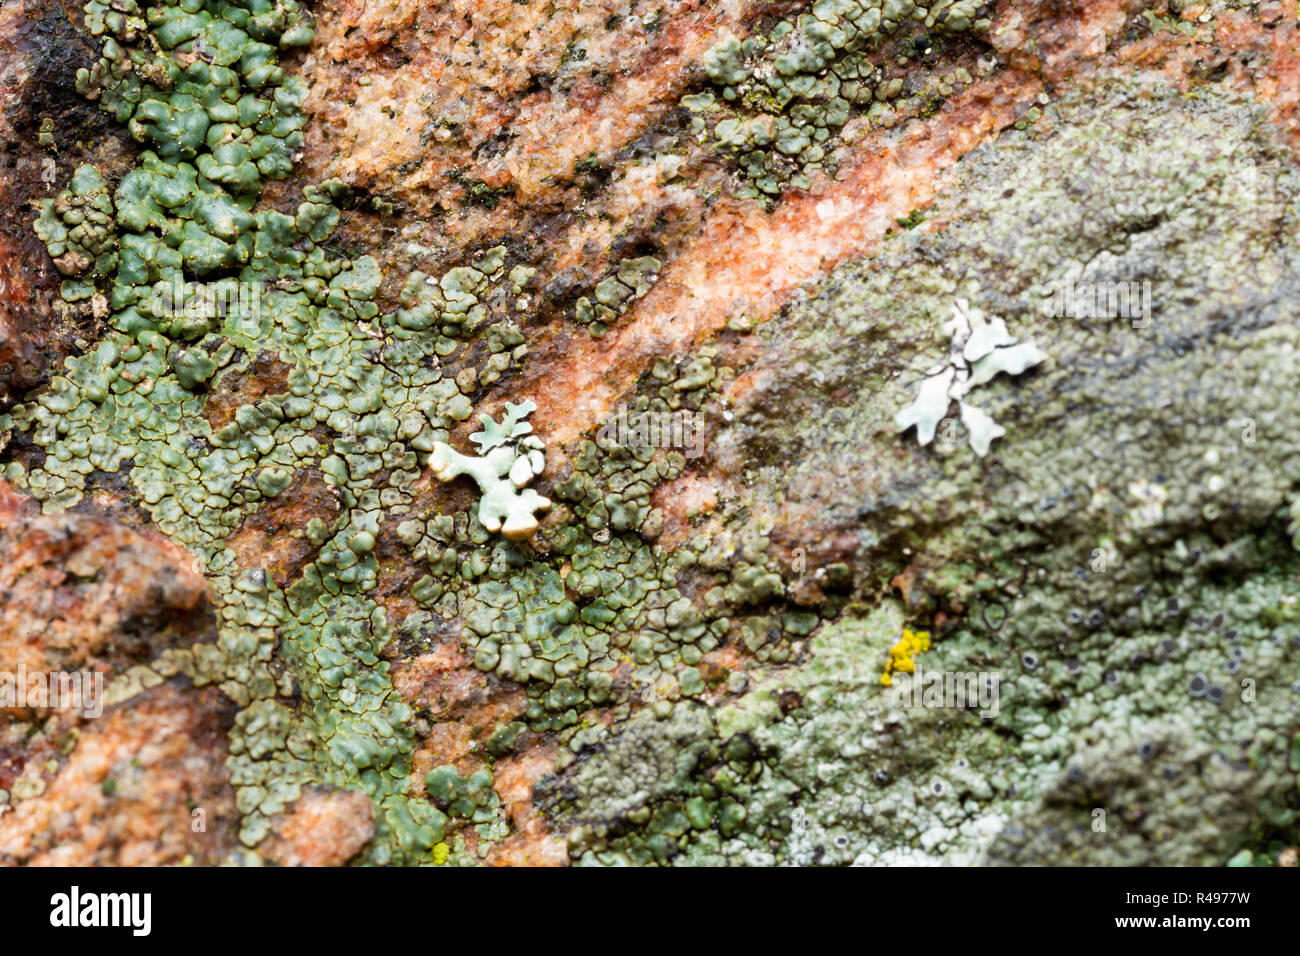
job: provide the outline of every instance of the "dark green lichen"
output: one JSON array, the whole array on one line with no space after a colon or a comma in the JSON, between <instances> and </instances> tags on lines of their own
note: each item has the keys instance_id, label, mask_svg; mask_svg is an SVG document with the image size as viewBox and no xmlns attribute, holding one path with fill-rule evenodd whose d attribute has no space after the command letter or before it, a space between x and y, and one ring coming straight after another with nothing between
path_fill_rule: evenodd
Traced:
<instances>
[{"instance_id":1,"label":"dark green lichen","mask_svg":"<svg viewBox=\"0 0 1300 956\"><path fill-rule=\"evenodd\" d=\"M930 56L934 42L929 36L981 36L988 31L991 5L980 0L942 0L925 7L907 0L816 0L804 14L781 21L767 34L748 37L723 36L703 57L702 68L723 102L710 91L689 95L681 101L692 113L695 135L733 157L740 175L735 195L769 203L788 187L809 189L814 173L836 171L836 151L848 122L858 115L892 126L893 108L885 120L886 105L904 94L905 78L891 74L900 62ZM921 117L931 115L953 91L973 82L964 66L933 77L933 86L912 84L905 97L915 103L901 108ZM889 46L893 57L880 55Z\"/></svg>"}]
</instances>

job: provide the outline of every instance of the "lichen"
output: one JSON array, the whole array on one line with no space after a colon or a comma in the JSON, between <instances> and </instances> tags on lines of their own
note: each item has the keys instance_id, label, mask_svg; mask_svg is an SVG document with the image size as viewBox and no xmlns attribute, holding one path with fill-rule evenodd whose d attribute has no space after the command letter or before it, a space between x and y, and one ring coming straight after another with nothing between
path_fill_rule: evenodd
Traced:
<instances>
[{"instance_id":1,"label":"lichen","mask_svg":"<svg viewBox=\"0 0 1300 956\"><path fill-rule=\"evenodd\" d=\"M687 95L681 103L693 113L692 128L698 138L735 159L739 181L734 195L769 203L787 187L810 188L814 174L836 172L843 131L851 119L861 115L881 125L894 125L897 114L932 112L945 97L973 81L969 72L959 65L933 77L933 86L907 81L897 68L911 59L927 59L946 38L981 37L989 30L991 5L977 0L942 0L924 7L909 0L817 0L806 12L778 22L769 32L742 39L730 34L722 37L702 56L703 71L724 102L720 103L712 90Z\"/></svg>"},{"instance_id":2,"label":"lichen","mask_svg":"<svg viewBox=\"0 0 1300 956\"><path fill-rule=\"evenodd\" d=\"M587 326L593 337L599 338L604 336L620 315L630 307L632 303L646 295L658 279L663 263L650 255L620 261L616 270L596 284L591 297L585 296L579 298L575 304L574 319Z\"/></svg>"},{"instance_id":3,"label":"lichen","mask_svg":"<svg viewBox=\"0 0 1300 956\"><path fill-rule=\"evenodd\" d=\"M728 510L788 531L784 550L806 549L807 572L783 592L826 581L832 561L847 561L853 596L840 612L824 607L802 653L782 668L756 664L713 708L636 714L587 746L545 786L547 812L571 833L570 854L581 863L791 864L1213 864L1251 862L1296 841L1297 790L1290 766L1300 680L1291 502L1295 500L1295 395L1274 386L1295 373L1296 176L1289 172L1248 193L1236 171L1244 157L1261 169L1287 168L1254 106L1223 93L1179 94L1157 83L1113 82L1049 107L1050 125L1012 133L967 158L955 187L929 210L935 231L899 233L869 260L843 266L758 330L765 347L751 374L757 384L710 446L738 496ZM891 423L921 363L952 336L937 334L956 297L999 317L1054 355L1030 377L987 381L981 400L1016 438L993 446L980 470L952 448L925 452L898 442ZM1125 318L1055 319L1040 309L1042 290L1079 265L1089 281L1149 278L1154 289L1152 321L1138 330ZM999 679L990 707L911 702L906 681L880 679L902 632L925 628L934 638L916 670ZM1107 203L1081 202L1071 194L1081 175L1108 184ZM651 754L681 754L680 765L652 763Z\"/></svg>"},{"instance_id":4,"label":"lichen","mask_svg":"<svg viewBox=\"0 0 1300 956\"><path fill-rule=\"evenodd\" d=\"M544 445L536 436L530 435L531 426L522 420L537 407L531 402L508 406L504 422L499 425L488 416L482 416L483 431L470 437L479 445L481 457L470 457L459 454L443 442L435 442L429 465L438 481L447 481L466 474L475 480L481 492L478 519L489 532L500 532L510 540L522 540L531 537L538 528L537 513L550 509L551 501L525 486L545 469Z\"/></svg>"},{"instance_id":5,"label":"lichen","mask_svg":"<svg viewBox=\"0 0 1300 956\"><path fill-rule=\"evenodd\" d=\"M1267 202L1232 177L1242 155L1265 164L1281 154L1254 106L1226 94L1109 82L968 156L926 216L934 230L908 229L805 289L750 339L733 330L685 355L661 355L625 396L630 417L690 410L708 424L708 454L701 459L598 425L547 463L523 402L469 436L479 455L454 453L452 439L529 355L526 335L493 304L520 295L536 270L509 241L432 275L411 273L388 310L376 261L336 253L353 192L335 180L263 201L265 180L286 175L302 136L302 87L278 62L277 49L310 42L309 19L295 3L186 1L149 7L88 5L104 56L80 86L146 147L119 183L87 165L34 224L65 277L68 302L98 298L108 330L0 423L45 455L9 459L4 473L53 511L79 505L102 473L118 475L152 523L199 559L217 604L217 639L170 649L115 679L107 699L119 704L173 676L217 686L237 704L227 760L246 846L256 849L305 788L326 784L368 794L377 826L365 863L471 863L511 832L493 764L545 733L560 756L532 796L577 863L1235 862L1295 830L1297 644L1294 397L1296 269L1295 174L1285 173ZM943 90L911 90L876 66L879 51L980 36L981 6L821 3L762 38L723 41L704 58L712 91L688 95L699 135L737 154L750 195L774 196L801 176L832 170L837 130L899 96L938 109ZM464 760L420 762L428 718L393 688L394 658L435 641L454 641L485 680L507 682L524 704L492 718ZM1043 285L1075 272L1089 279L1150 278L1158 288L1158 321L1145 330L1047 319L1036 306ZM243 523L311 479L334 503L291 532L308 556L282 578L233 545ZM1000 675L999 707L909 706L897 694L919 670ZM946 346L951 358L909 420L925 445L957 398L981 467L953 447L916 448L894 430L917 375ZM606 326L653 286L662 261L643 255L588 283L592 322ZM285 379L214 426L207 414L264 352L286 367ZM704 471L721 492L712 511L671 514L656 490ZM471 475L482 495L464 508L462 489L423 482L426 468L437 478ZM1107 182L1107 203L1079 204L1077 184ZM175 289L221 310L162 302ZM1247 442L1234 422L1245 416L1267 441ZM959 299L964 325L942 325ZM985 413L963 401L977 384ZM737 383L738 354L755 373Z\"/></svg>"},{"instance_id":6,"label":"lichen","mask_svg":"<svg viewBox=\"0 0 1300 956\"><path fill-rule=\"evenodd\" d=\"M276 49L309 43L312 28L295 2L185 3L138 9L87 5L87 28L103 39L103 59L78 80L81 89L149 147L112 192L93 167L79 169L69 190L43 207L36 230L82 284L63 289L74 300L86 285L106 298L108 331L86 355L71 358L46 390L0 419L0 427L28 430L47 453L43 466L26 469L11 463L5 473L53 510L76 504L91 473L125 469L155 525L198 557L219 603L218 641L165 652L149 666L156 678L184 674L199 685L215 683L244 708L231 731L229 764L247 846L256 846L306 784L323 782L370 793L376 804L377 834L366 855L371 862L432 860L447 818L426 800L408 798L412 711L392 689L388 663L378 656L393 634L385 612L367 593L376 585L376 547L385 517L409 510L412 486L439 441L473 410L469 396L524 356L523 338L508 320L490 320L483 299L498 286L517 291L500 248L434 279L415 272L404 285L398 309L382 314L375 301L382 275L373 259L340 260L325 248L351 195L339 182L305 188L295 216L257 206L264 179L285 176L301 139L303 85L276 65ZM244 519L306 472L317 474L339 495L343 510L333 521L315 519L299 532L318 550L299 578L282 590L262 567L240 567L226 539ZM229 423L213 430L203 415L210 390L247 369L253 354L270 349L289 367L288 390L240 407ZM486 359L472 360L462 346L470 335L483 344ZM116 689L119 700L152 683L137 679Z\"/></svg>"},{"instance_id":7,"label":"lichen","mask_svg":"<svg viewBox=\"0 0 1300 956\"><path fill-rule=\"evenodd\" d=\"M173 675L218 686L242 707L231 731L229 764L245 845L256 848L304 787L322 784L366 791L375 803L376 833L363 858L376 863L463 861L462 826L478 829L480 853L509 832L480 767L463 787L444 774L426 782L434 802L410 790L416 714L393 688L385 647L463 619L462 641L479 669L526 686L529 702L521 724L579 739L591 707L623 708L699 695L706 689L696 665L727 633L726 593L759 610L781 595L781 581L761 574L762 548L745 546L746 561L730 575L732 544L700 540L710 550L661 553L651 543L663 521L649 502L654 486L683 472L681 451L586 441L554 486L565 513L529 543L547 499L525 486L544 471L543 447L524 420L532 403L508 406L501 423L484 416L476 458L451 451L451 429L472 416L479 389L498 381L528 353L521 330L488 308L501 295L518 295L535 270L497 246L435 278L412 273L391 312L376 304L382 276L373 258L340 259L328 244L353 196L339 181L306 187L294 216L258 205L262 179L284 174L302 124L300 83L282 75L264 48L263 12L288 32L298 9L251 5L152 8L149 28L106 17L105 64L82 85L151 146L114 189L84 170L69 191L113 213L102 238L72 237L98 258L84 277L107 298L109 331L44 390L0 420L0 426L26 432L47 454L40 466L9 465L5 473L53 511L77 504L92 473L125 471L155 526L198 557L218 605L218 640L167 651L112 689L119 703ZM305 475L324 484L340 505L294 532L312 548L310 561L282 585L263 567L242 565L229 540L242 523ZM706 353L658 366L644 384L644 407L697 408L724 378ZM245 373L256 354L271 353L287 368L286 392L264 394L214 429L205 415L210 396ZM429 568L410 591L424 609L395 623L375 595L385 539L406 547ZM484 494L472 512L435 513L416 506L416 484L426 466L439 478L472 475ZM242 42L251 52L241 72L199 59L208 74L178 86L196 49L220 49L226 61ZM633 295L645 294L657 270L653 259L624 265L616 280ZM60 255L64 212L77 217L71 199L44 211L41 228ZM675 582L707 566L712 598L704 611ZM763 625L763 656L789 656L779 628ZM225 147L271 158L251 166Z\"/></svg>"},{"instance_id":8,"label":"lichen","mask_svg":"<svg viewBox=\"0 0 1300 956\"><path fill-rule=\"evenodd\" d=\"M998 317L989 318L960 298L954 306L951 319L944 329L952 336L947 364L930 370L918 390L918 397L896 415L895 424L901 432L915 425L919 442L923 447L934 439L937 426L946 419L951 403L956 401L960 410L960 419L967 429L972 450L980 457L987 456L992 440L1005 435L1005 429L997 424L985 413L965 400L974 388L991 380L999 374L1018 375L1045 360L1046 356L1032 342L1018 343L1007 331L1004 320Z\"/></svg>"},{"instance_id":9,"label":"lichen","mask_svg":"<svg viewBox=\"0 0 1300 956\"><path fill-rule=\"evenodd\" d=\"M882 686L891 686L893 682L893 675L897 673L915 673L915 658L920 654L930 649L930 634L926 631L915 632L905 628L903 634L898 642L889 649L889 657L881 679Z\"/></svg>"}]
</instances>

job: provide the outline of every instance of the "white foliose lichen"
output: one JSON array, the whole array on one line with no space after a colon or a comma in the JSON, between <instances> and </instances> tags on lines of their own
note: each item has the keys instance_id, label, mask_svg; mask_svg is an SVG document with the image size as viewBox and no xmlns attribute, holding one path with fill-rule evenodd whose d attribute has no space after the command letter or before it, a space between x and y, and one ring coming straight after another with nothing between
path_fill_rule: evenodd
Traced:
<instances>
[{"instance_id":1,"label":"white foliose lichen","mask_svg":"<svg viewBox=\"0 0 1300 956\"><path fill-rule=\"evenodd\" d=\"M1031 342L1018 343L1008 332L1004 320L998 317L989 317L962 298L954 303L952 319L943 327L952 338L947 362L931 369L919 387L916 398L896 414L895 422L899 432L915 425L919 442L923 447L933 441L938 425L946 419L952 402L958 402L960 419L967 431L970 444L977 456L985 457L993 440L1005 435L1005 429L984 412L966 401L966 396L975 388L991 380L1002 371L1015 376L1044 361L1048 357Z\"/></svg>"},{"instance_id":2,"label":"white foliose lichen","mask_svg":"<svg viewBox=\"0 0 1300 956\"><path fill-rule=\"evenodd\" d=\"M484 429L469 436L479 447L480 457L462 455L445 443L435 442L430 461L431 470L438 481L449 481L461 475L469 475L478 484L481 494L478 512L479 520L488 531L501 533L512 541L530 538L539 527L538 514L550 509L551 501L525 485L543 472L545 465L544 443L532 433L532 426L524 420L537 407L530 399L518 404L508 403L503 421L499 424L487 415L480 416Z\"/></svg>"}]
</instances>

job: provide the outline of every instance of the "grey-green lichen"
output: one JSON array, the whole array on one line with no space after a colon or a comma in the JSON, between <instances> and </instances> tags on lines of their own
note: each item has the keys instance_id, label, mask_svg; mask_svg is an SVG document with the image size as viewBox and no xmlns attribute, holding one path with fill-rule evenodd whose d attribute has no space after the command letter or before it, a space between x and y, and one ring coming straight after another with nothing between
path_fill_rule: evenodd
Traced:
<instances>
[{"instance_id":1,"label":"grey-green lichen","mask_svg":"<svg viewBox=\"0 0 1300 956\"><path fill-rule=\"evenodd\" d=\"M555 730L572 747L598 732L589 715L596 709L610 709L617 720L649 705L671 708L673 701L696 698L709 690L698 666L734 632L743 636L749 653L763 660L786 661L797 655L794 645L807 635L816 616L785 610L786 582L768 566L769 539L757 531L698 537L689 545L667 553L654 545L664 519L649 501L655 486L681 476L687 464L681 450L621 442L616 434L580 442L571 464L552 486L558 513L533 539L531 553L517 542L495 540L475 515L412 515L397 528L401 540L430 570L412 590L425 609L402 625L413 634L463 621L462 636L478 669L524 685L530 702L523 717L532 731ZM700 410L731 373L716 367L707 351L680 362L662 360L642 379L634 405L640 411Z\"/></svg>"},{"instance_id":2,"label":"grey-green lichen","mask_svg":"<svg viewBox=\"0 0 1300 956\"><path fill-rule=\"evenodd\" d=\"M602 338L617 319L633 302L647 294L658 278L662 263L651 255L621 260L616 270L596 284L591 297L584 296L578 299L575 306L574 319L587 326L594 337Z\"/></svg>"},{"instance_id":3,"label":"grey-green lichen","mask_svg":"<svg viewBox=\"0 0 1300 956\"><path fill-rule=\"evenodd\" d=\"M53 510L77 503L90 473L129 470L141 504L160 529L200 558L220 607L217 643L167 651L150 665L155 676L187 675L197 684L216 683L243 707L231 733L229 768L243 820L241 838L254 847L305 784L323 782L369 792L376 803L377 830L365 858L376 863L444 860L446 814L425 800L408 797L409 756L415 744L411 708L394 692L380 651L394 638L384 610L366 593L376 586L376 542L384 519L408 510L413 483L453 424L470 416L474 391L500 377L526 350L517 327L488 313L485 301L499 289L517 293L528 267L508 268L501 248L436 278L412 273L396 310L382 314L374 301L382 275L373 259L341 260L324 248L350 196L337 181L306 189L294 216L256 205L264 178L285 176L301 139L303 84L278 68L276 50L310 42L310 24L294 0L240 4L186 0L139 9L88 4L87 27L103 39L103 58L78 84L149 147L112 191L93 167L79 169L69 189L43 206L36 228L73 282L63 294L74 301L94 290L108 302L108 332L31 401L0 419L0 427L28 431L47 454L39 468L10 463L5 473ZM342 510L334 520L316 519L300 532L318 551L299 579L282 591L263 568L240 568L224 540L246 517L305 472L316 474L337 494ZM239 408L232 421L214 430L203 415L210 386L242 372L262 349L289 365L288 391ZM115 691L117 699L157 681L136 675ZM482 346L472 360L463 345L470 337Z\"/></svg>"},{"instance_id":4,"label":"grey-green lichen","mask_svg":"<svg viewBox=\"0 0 1300 956\"><path fill-rule=\"evenodd\" d=\"M930 85L906 84L903 75L891 75L890 59L879 55L883 46L893 43L895 59L905 64L909 57L926 57L947 38L984 35L992 5L978 0L940 0L925 6L906 0L816 0L804 14L780 21L766 36L723 37L703 56L703 70L723 102L710 90L688 96L681 102L692 112L695 135L735 158L741 180L734 194L769 201L789 185L808 189L814 172L835 170L835 152L845 126L857 114L882 122L889 103L902 96L917 103L916 112L932 112L937 102L973 80L967 69L957 66Z\"/></svg>"},{"instance_id":5,"label":"grey-green lichen","mask_svg":"<svg viewBox=\"0 0 1300 956\"><path fill-rule=\"evenodd\" d=\"M710 531L666 552L653 490L689 467L682 452L599 437L580 444L546 487L556 512L529 542L496 535L511 506L444 513L416 506L415 483L479 396L527 355L524 334L490 304L523 288L529 268L498 247L435 278L413 273L391 313L379 308L377 263L339 258L325 248L350 198L340 183L308 187L294 216L257 208L262 178L283 173L302 124L300 89L261 47L301 41L302 14L294 5L186 3L138 13L104 9L105 61L82 83L151 147L115 189L87 168L40 215L38 230L69 271L68 299L104 296L109 332L0 424L30 434L45 461L4 470L52 510L77 504L92 473L125 470L156 526L201 558L220 609L218 641L170 651L114 683L115 701L177 674L219 686L239 703L228 760L247 845L255 847L304 786L323 783L369 792L377 815L369 863L466 861L464 827L477 828L479 852L509 832L490 770L526 730L559 734L562 767L535 792L579 862L1217 862L1295 829L1297 686L1294 436L1296 332L1286 318L1296 299L1295 176L1252 191L1235 175L1244 159L1266 170L1279 158L1254 110L1227 97L1118 84L1058 109L1047 134L1030 126L967 161L963 183L931 212L946 229L898 236L872 262L845 266L765 327L764 377L738 415L718 416L715 399L733 375L712 349L656 362L629 399L637 414L694 409L714 422L711 463L734 481ZM937 333L960 296L1050 349L1055 359L1030 377L988 380L981 403L1016 430L977 469L960 446L926 453L896 440L892 422L923 362L950 343ZM524 685L528 704L489 736L480 766L439 766L424 776L427 798L409 792L420 719L393 689L386 650L398 641L456 632L481 672ZM283 588L262 568L240 567L226 540L243 520L305 475L319 476L341 507L300 530L315 557ZM890 649L909 626L935 633L921 667L999 673L1003 697L995 714L896 705L878 679ZM1159 284L1158 321L1148 330L1046 320L1035 307L1042 286L1076 267L1093 279L1148 277ZM215 430L204 417L208 393L268 349L290 367L286 393L260 398ZM481 460L507 451L481 475L490 492L520 460L541 480L518 406L477 434ZM411 592L422 609L394 623L375 595L389 535L427 568ZM160 290L196 282L233 306L222 311L158 308ZM230 58L214 98L183 85L196 49ZM737 90L765 74L743 57L714 56L718 78ZM1110 185L1106 204L1080 206L1072 184L1086 174ZM254 174L216 154L226 144L270 157ZM812 568L775 556L805 534Z\"/></svg>"},{"instance_id":6,"label":"grey-green lichen","mask_svg":"<svg viewBox=\"0 0 1300 956\"><path fill-rule=\"evenodd\" d=\"M310 784L362 789L373 797L377 834L362 858L376 864L464 859L463 825L478 829L480 853L509 832L484 765L463 778L445 767L424 781L431 800L409 793L417 716L392 688L385 646L463 621L461 639L479 669L525 685L527 710L508 726L496 749L508 748L509 726L562 732L567 741L593 733L592 708L614 708L616 715L696 697L709 689L697 665L719 646L737 608L751 654L786 661L811 627L808 616L781 612L785 584L766 565L767 539L699 538L694 546L668 554L653 546L663 518L650 503L656 485L680 475L686 465L682 450L622 445L610 439L584 443L552 487L562 513L530 542L548 500L527 487L546 467L541 444L524 420L532 403L508 407L501 423L483 415L478 457L458 455L450 447L451 427L471 417L478 390L497 381L527 354L522 332L488 304L519 295L533 267L511 262L503 246L435 277L413 272L399 294L399 308L383 313L376 302L382 275L371 258L341 259L326 246L350 200L350 190L335 181L305 188L293 215L258 207L262 180L289 171L281 160L300 143L302 85L283 76L265 50L267 22L296 31L301 15L295 6L192 4L151 9L147 29L129 17L105 16L105 61L82 82L151 147L112 190L93 168L79 170L69 190L43 209L36 228L81 285L64 286L73 302L91 292L107 302L107 334L0 425L28 433L46 457L28 470L14 461L4 474L54 510L76 505L92 474L128 471L141 505L159 529L200 558L219 608L219 639L170 651L116 681L110 695L117 702L175 675L217 685L242 707L231 733L228 765L242 816L241 837L250 848L269 834L272 821ZM295 533L314 549L314 558L281 588L265 568L240 566L226 539L263 504L289 492L302 475L322 481L338 500L337 517L316 516ZM730 371L715 367L707 350L680 362L664 359L644 379L634 404L640 412L701 409ZM214 428L205 417L209 392L249 370L254 355L269 351L288 367L287 390L239 407L229 422ZM424 609L395 625L372 595L379 581L379 543L389 533L427 563L411 592ZM475 510L447 514L414 509L413 485L427 466L436 478L472 474L484 494ZM618 306L648 291L659 262L648 257L626 261L596 292Z\"/></svg>"},{"instance_id":7,"label":"grey-green lichen","mask_svg":"<svg viewBox=\"0 0 1300 956\"><path fill-rule=\"evenodd\" d=\"M850 539L854 603L815 630L791 667L752 666L715 706L641 712L585 745L542 790L545 807L570 834L570 854L581 863L918 864L963 863L1241 864L1296 841L1300 799L1293 742L1300 725L1300 606L1295 591L1294 510L1300 457L1294 379L1300 342L1292 317L1300 297L1296 222L1300 183L1256 106L1210 89L1183 96L1158 83L1112 82L1049 108L1052 124L1015 133L967 158L957 186L929 210L935 232L899 234L872 259L842 267L766 326L756 388L711 446L744 491L734 505L804 546L813 582ZM892 423L922 364L950 337L938 334L955 298L965 297L1053 354L1033 375L988 381L980 395L1015 439L995 444L979 468L959 444L929 452L897 442ZM1077 268L1092 282L1149 279L1154 290L1151 320L1138 329L1125 317L1051 318L1039 307L1048 287ZM909 681L883 688L879 674L903 631L920 626L935 636L915 665L935 675L996 676L999 696L986 708L900 695ZM1105 182L1105 194L1082 202L1078 182Z\"/></svg>"},{"instance_id":8,"label":"grey-green lichen","mask_svg":"<svg viewBox=\"0 0 1300 956\"><path fill-rule=\"evenodd\" d=\"M77 170L68 189L61 191L55 198L42 201L40 216L33 225L60 273L70 278L84 275L93 269L99 274L107 274L115 267L117 246L112 197L97 169L91 166L81 166ZM69 297L83 285L69 281L62 290Z\"/></svg>"}]
</instances>

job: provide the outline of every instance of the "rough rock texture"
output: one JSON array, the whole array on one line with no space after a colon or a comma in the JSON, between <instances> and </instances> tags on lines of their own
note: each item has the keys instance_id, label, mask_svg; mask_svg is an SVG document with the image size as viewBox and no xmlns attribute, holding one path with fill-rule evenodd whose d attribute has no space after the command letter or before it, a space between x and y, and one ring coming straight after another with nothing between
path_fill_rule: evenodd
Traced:
<instances>
[{"instance_id":1,"label":"rough rock texture","mask_svg":"<svg viewBox=\"0 0 1300 956\"><path fill-rule=\"evenodd\" d=\"M1295 2L775 0L667 4L551 0L87 3L23 0L0 10L0 274L0 682L11 671L103 674L103 715L43 704L0 710L0 852L6 862L368 864L1275 864L1294 860L1300 795L1300 447L1292 431L1300 337L1300 29ZM495 509L537 534L509 539L483 524Z\"/></svg>"},{"instance_id":2,"label":"rough rock texture","mask_svg":"<svg viewBox=\"0 0 1300 956\"><path fill-rule=\"evenodd\" d=\"M22 501L12 506L0 505L0 564L3 568L0 587L5 599L5 615L0 630L0 651L8 663L72 671L97 669L113 677L137 664L148 664L167 643L196 640L215 627L203 577L193 569L184 553L159 535L147 537L111 521L87 515L21 515Z\"/></svg>"}]
</instances>

